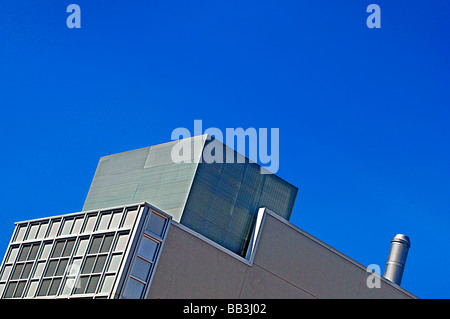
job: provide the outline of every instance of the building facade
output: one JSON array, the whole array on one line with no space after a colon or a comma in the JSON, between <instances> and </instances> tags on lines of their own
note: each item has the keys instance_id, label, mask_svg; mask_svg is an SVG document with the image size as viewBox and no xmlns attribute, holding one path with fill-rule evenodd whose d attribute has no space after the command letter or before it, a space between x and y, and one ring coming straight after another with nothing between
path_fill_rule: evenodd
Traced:
<instances>
[{"instance_id":1,"label":"building facade","mask_svg":"<svg viewBox=\"0 0 450 319\"><path fill-rule=\"evenodd\" d=\"M171 215L174 220L196 231L242 256L246 253L250 235L259 207L266 207L287 220L290 219L298 189L274 174L261 174L261 167L220 142L206 135L196 137L103 157L100 160L84 205L83 210L89 210L135 203L145 201ZM172 153L175 147L180 148L180 142L190 149L189 161L178 163L173 162ZM212 145L221 150L221 160L211 163L204 162L205 154ZM227 153L232 155L232 164L227 159Z\"/></svg>"},{"instance_id":2,"label":"building facade","mask_svg":"<svg viewBox=\"0 0 450 319\"><path fill-rule=\"evenodd\" d=\"M248 160L238 163L203 163L199 161L177 164L170 161L171 148L177 143L173 142L101 158L84 206L81 212L17 222L0 269L0 298L106 298L111 299L178 298L417 298L383 277L376 278L381 282L380 288L370 288L366 281L372 274L362 265L291 224L289 220L297 192L296 188L275 175L260 174L260 167ZM189 143L200 141L201 147L191 156L199 158L210 140L201 136L183 141Z\"/></svg>"},{"instance_id":3,"label":"building facade","mask_svg":"<svg viewBox=\"0 0 450 319\"><path fill-rule=\"evenodd\" d=\"M1 268L0 283L0 295L4 298L67 298L71 297L108 298L126 298L139 299L146 295L162 246L170 220L170 216L150 205L144 203L136 205L56 216L17 223Z\"/></svg>"}]
</instances>

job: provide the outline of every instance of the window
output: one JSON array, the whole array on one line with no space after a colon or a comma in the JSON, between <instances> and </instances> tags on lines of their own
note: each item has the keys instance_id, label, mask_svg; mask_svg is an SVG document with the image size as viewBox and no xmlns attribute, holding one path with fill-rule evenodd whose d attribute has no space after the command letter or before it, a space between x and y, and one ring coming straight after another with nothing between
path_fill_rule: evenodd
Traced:
<instances>
[{"instance_id":1,"label":"window","mask_svg":"<svg viewBox=\"0 0 450 319\"><path fill-rule=\"evenodd\" d=\"M52 220L52 225L50 230L49 237L55 237L58 233L59 227L61 222L58 220L54 220L53 222Z\"/></svg>"},{"instance_id":2,"label":"window","mask_svg":"<svg viewBox=\"0 0 450 319\"><path fill-rule=\"evenodd\" d=\"M98 230L107 230L109 225L110 219L111 221L112 214L110 213L102 213L98 227L97 231Z\"/></svg>"},{"instance_id":3,"label":"window","mask_svg":"<svg viewBox=\"0 0 450 319\"><path fill-rule=\"evenodd\" d=\"M17 230L15 241L22 241L24 237L27 227L26 225L20 225Z\"/></svg>"},{"instance_id":4,"label":"window","mask_svg":"<svg viewBox=\"0 0 450 319\"><path fill-rule=\"evenodd\" d=\"M41 225L37 224L32 224L31 226L30 224L30 229L28 235L27 234L27 239L30 240L35 239L39 229L39 226Z\"/></svg>"},{"instance_id":5,"label":"window","mask_svg":"<svg viewBox=\"0 0 450 319\"><path fill-rule=\"evenodd\" d=\"M116 211L114 212L105 212L101 213L99 224L97 228L97 230L101 230L116 229L120 227L122 218L123 216L123 212L121 211ZM127 226L128 224L133 224L131 223L135 220L133 219L133 215L131 214L129 218L132 218L133 220L130 220L126 221Z\"/></svg>"},{"instance_id":6,"label":"window","mask_svg":"<svg viewBox=\"0 0 450 319\"><path fill-rule=\"evenodd\" d=\"M66 272L75 242L75 238L72 239L58 240L53 244L53 251L51 252L50 259L47 263L44 271L43 265L45 261L38 263L34 278L40 278L43 272L43 279L37 293L38 296L52 296L57 294L61 283ZM43 256L48 256L48 252Z\"/></svg>"},{"instance_id":7,"label":"window","mask_svg":"<svg viewBox=\"0 0 450 319\"><path fill-rule=\"evenodd\" d=\"M49 255L52 248L52 242L46 242L48 243L44 243L44 246L41 253L40 259L47 259Z\"/></svg>"},{"instance_id":8,"label":"window","mask_svg":"<svg viewBox=\"0 0 450 319\"><path fill-rule=\"evenodd\" d=\"M71 234L79 234L83 225L84 219L83 217L79 218L76 218L74 221L74 226L73 226Z\"/></svg>"},{"instance_id":9,"label":"window","mask_svg":"<svg viewBox=\"0 0 450 319\"><path fill-rule=\"evenodd\" d=\"M0 281L4 281L8 279L10 273L12 268L12 265L6 265L3 270L1 277L0 276Z\"/></svg>"},{"instance_id":10,"label":"window","mask_svg":"<svg viewBox=\"0 0 450 319\"><path fill-rule=\"evenodd\" d=\"M138 253L138 255L145 259L152 261L158 247L158 243L153 240L146 237L143 237L139 246Z\"/></svg>"},{"instance_id":11,"label":"window","mask_svg":"<svg viewBox=\"0 0 450 319\"><path fill-rule=\"evenodd\" d=\"M37 239L41 239L45 237L48 227L48 223L46 222L42 223L41 222L37 236Z\"/></svg>"},{"instance_id":12,"label":"window","mask_svg":"<svg viewBox=\"0 0 450 319\"><path fill-rule=\"evenodd\" d=\"M97 215L96 214L92 214L87 216L87 220L86 225L84 231L85 233L92 232L94 229L96 223L97 217Z\"/></svg>"},{"instance_id":13,"label":"window","mask_svg":"<svg viewBox=\"0 0 450 319\"><path fill-rule=\"evenodd\" d=\"M137 215L137 210L128 210L126 214L126 215L123 227L125 228L129 228L133 226L135 219Z\"/></svg>"},{"instance_id":14,"label":"window","mask_svg":"<svg viewBox=\"0 0 450 319\"><path fill-rule=\"evenodd\" d=\"M99 235L93 236L89 247L87 255L81 268L81 273L78 280L78 284L74 292L76 294L95 293L106 264L112 244L114 238L114 234L107 234L103 235Z\"/></svg>"},{"instance_id":15,"label":"window","mask_svg":"<svg viewBox=\"0 0 450 319\"><path fill-rule=\"evenodd\" d=\"M66 235L70 234L74 221L73 219L66 219L62 228L61 235Z\"/></svg>"},{"instance_id":16,"label":"window","mask_svg":"<svg viewBox=\"0 0 450 319\"><path fill-rule=\"evenodd\" d=\"M114 251L118 252L122 252L126 250L125 249L128 243L128 239L129 235L126 233L122 233L121 235L120 233L114 250Z\"/></svg>"},{"instance_id":17,"label":"window","mask_svg":"<svg viewBox=\"0 0 450 319\"><path fill-rule=\"evenodd\" d=\"M12 241L0 269L0 298L29 298L59 295L69 297L107 297L112 291L117 283L116 278L123 264L124 255L129 246L131 227L135 226L140 206L135 206L129 209L124 208L108 211L73 214L17 224ZM155 240L148 243L145 239L142 245L141 258L132 262L132 276L142 287L146 286L152 269L153 261L148 259L157 252L159 241Z\"/></svg>"},{"instance_id":18,"label":"window","mask_svg":"<svg viewBox=\"0 0 450 319\"><path fill-rule=\"evenodd\" d=\"M5 293L5 298L17 298L22 296L27 281L30 276L31 270L39 248L40 244L27 244L20 247L11 247L7 262L3 268L2 274L0 278L0 281L9 280Z\"/></svg>"},{"instance_id":19,"label":"window","mask_svg":"<svg viewBox=\"0 0 450 319\"><path fill-rule=\"evenodd\" d=\"M136 299L141 298L144 290L149 281L153 264L156 258L156 253L160 244L160 240L144 235L141 239L138 247L136 256L133 262L130 274L123 292L123 297L129 299Z\"/></svg>"},{"instance_id":20,"label":"window","mask_svg":"<svg viewBox=\"0 0 450 319\"><path fill-rule=\"evenodd\" d=\"M134 262L131 273L132 276L144 282L146 281L150 270L151 264L152 263L148 262L141 258L137 257Z\"/></svg>"},{"instance_id":21,"label":"window","mask_svg":"<svg viewBox=\"0 0 450 319\"><path fill-rule=\"evenodd\" d=\"M128 299L140 299L142 295L145 285L145 283L143 283L131 277L130 277L127 283L126 287L124 291L123 296Z\"/></svg>"},{"instance_id":22,"label":"window","mask_svg":"<svg viewBox=\"0 0 450 319\"><path fill-rule=\"evenodd\" d=\"M153 212L152 212L149 218L149 220L147 224L146 231L148 231L160 237L162 237L162 236L164 229L166 219L163 217Z\"/></svg>"},{"instance_id":23,"label":"window","mask_svg":"<svg viewBox=\"0 0 450 319\"><path fill-rule=\"evenodd\" d=\"M35 296L36 291L37 290L38 282L39 281L32 281L29 286L28 289L28 293L27 291L26 297L30 298Z\"/></svg>"},{"instance_id":24,"label":"window","mask_svg":"<svg viewBox=\"0 0 450 319\"><path fill-rule=\"evenodd\" d=\"M120 223L122 219L123 214L120 210L120 212L117 212L113 213L110 226L110 229L116 229L120 227Z\"/></svg>"},{"instance_id":25,"label":"window","mask_svg":"<svg viewBox=\"0 0 450 319\"><path fill-rule=\"evenodd\" d=\"M83 237L85 238L81 238L79 242L78 247L75 254L77 256L82 256L86 252L87 246L89 242L89 237Z\"/></svg>"},{"instance_id":26,"label":"window","mask_svg":"<svg viewBox=\"0 0 450 319\"><path fill-rule=\"evenodd\" d=\"M106 275L103 282L100 292L103 293L109 293L112 289L115 278L115 275Z\"/></svg>"},{"instance_id":27,"label":"window","mask_svg":"<svg viewBox=\"0 0 450 319\"><path fill-rule=\"evenodd\" d=\"M78 217L76 218L68 218L64 220L64 224L62 228L61 235L77 234L80 233L83 224L84 218L85 217Z\"/></svg>"},{"instance_id":28,"label":"window","mask_svg":"<svg viewBox=\"0 0 450 319\"><path fill-rule=\"evenodd\" d=\"M7 262L10 263L14 262L18 253L19 249L19 247L12 247L10 250L10 251Z\"/></svg>"}]
</instances>

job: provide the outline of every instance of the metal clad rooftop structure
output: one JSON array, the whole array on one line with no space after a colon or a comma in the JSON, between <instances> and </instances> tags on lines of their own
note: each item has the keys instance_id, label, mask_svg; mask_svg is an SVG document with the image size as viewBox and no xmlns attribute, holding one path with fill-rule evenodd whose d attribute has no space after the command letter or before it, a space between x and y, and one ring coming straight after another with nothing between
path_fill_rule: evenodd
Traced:
<instances>
[{"instance_id":1,"label":"metal clad rooftop structure","mask_svg":"<svg viewBox=\"0 0 450 319\"><path fill-rule=\"evenodd\" d=\"M183 224L242 256L245 254L257 213L259 207L266 207L286 219L290 218L298 189L274 174L260 174L260 166L220 143L223 148L223 161L209 164L201 160L206 146L214 140L205 135L182 140L183 143L191 143L191 163L175 163L171 157L172 148L181 141L175 141L128 152L102 157L99 163L86 200L83 211L144 201L149 203L171 215L174 220ZM226 150L231 150L236 158L244 159L243 163L226 163Z\"/></svg>"}]
</instances>

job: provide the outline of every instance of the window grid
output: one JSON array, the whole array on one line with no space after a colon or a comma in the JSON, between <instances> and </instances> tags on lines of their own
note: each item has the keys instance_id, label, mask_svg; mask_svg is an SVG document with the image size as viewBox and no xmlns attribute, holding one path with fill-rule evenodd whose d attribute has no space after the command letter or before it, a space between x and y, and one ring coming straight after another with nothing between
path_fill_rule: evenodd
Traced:
<instances>
[{"instance_id":1,"label":"window grid","mask_svg":"<svg viewBox=\"0 0 450 319\"><path fill-rule=\"evenodd\" d=\"M7 255L0 269L0 297L8 298L56 296L66 292L66 295L75 294L76 286L68 292L64 291L67 281L74 278L70 272L74 263L79 263L82 268L87 261L94 262L89 272L75 277L81 285L86 284L82 295L100 293L94 297L107 297L112 289L115 278L122 262L124 252L128 241L120 243L120 248L116 249L119 239L130 235L130 231L136 222L136 218L141 206L135 206L116 210L104 211L52 218L40 221L27 222L18 224L8 249ZM87 253L77 252L83 240L88 240L89 246L85 248ZM90 216L95 218L92 229L86 231ZM106 221L101 224L102 215L111 217ZM98 250L91 247L98 244ZM92 256L96 259L87 259ZM100 237L102 242L97 242Z\"/></svg>"},{"instance_id":2,"label":"window grid","mask_svg":"<svg viewBox=\"0 0 450 319\"><path fill-rule=\"evenodd\" d=\"M57 294L60 285L67 268L74 246L76 238L69 238L71 239L60 240L56 240L54 243L50 259L47 261L45 269L43 272L42 280L39 287L38 291L37 296L41 297L44 296L53 296Z\"/></svg>"},{"instance_id":3,"label":"window grid","mask_svg":"<svg viewBox=\"0 0 450 319\"><path fill-rule=\"evenodd\" d=\"M164 238L168 223L168 218L160 214L153 210L151 210L147 219L146 227L138 245L134 259L131 266L127 282L125 284L122 295L124 298L131 299L138 299L142 298L148 287L153 272L154 266L159 254Z\"/></svg>"}]
</instances>

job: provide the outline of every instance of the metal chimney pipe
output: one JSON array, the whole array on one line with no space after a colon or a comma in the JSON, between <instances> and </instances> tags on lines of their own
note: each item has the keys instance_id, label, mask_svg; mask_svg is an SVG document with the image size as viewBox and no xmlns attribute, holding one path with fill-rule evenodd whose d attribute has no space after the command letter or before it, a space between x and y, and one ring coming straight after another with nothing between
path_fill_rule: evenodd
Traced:
<instances>
[{"instance_id":1,"label":"metal chimney pipe","mask_svg":"<svg viewBox=\"0 0 450 319\"><path fill-rule=\"evenodd\" d=\"M385 270L384 277L400 286L402 278L407 256L411 244L408 236L401 234L397 234L391 241L391 246L388 259Z\"/></svg>"}]
</instances>

